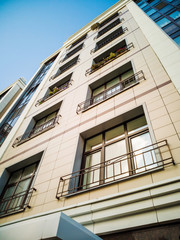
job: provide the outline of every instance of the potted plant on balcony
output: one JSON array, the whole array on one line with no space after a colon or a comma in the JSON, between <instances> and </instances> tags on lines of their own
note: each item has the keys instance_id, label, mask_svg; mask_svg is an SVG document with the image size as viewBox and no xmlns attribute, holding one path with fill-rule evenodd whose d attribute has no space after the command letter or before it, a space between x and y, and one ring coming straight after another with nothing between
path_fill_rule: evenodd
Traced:
<instances>
[{"instance_id":1,"label":"potted plant on balcony","mask_svg":"<svg viewBox=\"0 0 180 240\"><path fill-rule=\"evenodd\" d=\"M48 95L51 96L54 94L53 91L50 91Z\"/></svg>"},{"instance_id":2,"label":"potted plant on balcony","mask_svg":"<svg viewBox=\"0 0 180 240\"><path fill-rule=\"evenodd\" d=\"M58 87L54 87L53 90L53 92L54 94L59 91L59 88Z\"/></svg>"},{"instance_id":3,"label":"potted plant on balcony","mask_svg":"<svg viewBox=\"0 0 180 240\"><path fill-rule=\"evenodd\" d=\"M109 56L109 59L111 59L117 56L116 55L116 54L112 52L111 52Z\"/></svg>"}]
</instances>

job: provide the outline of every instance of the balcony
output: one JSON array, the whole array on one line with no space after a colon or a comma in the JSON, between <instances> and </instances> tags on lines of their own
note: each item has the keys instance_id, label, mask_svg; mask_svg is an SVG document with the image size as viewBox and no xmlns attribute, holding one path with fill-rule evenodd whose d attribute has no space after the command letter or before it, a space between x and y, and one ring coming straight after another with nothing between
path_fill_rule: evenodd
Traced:
<instances>
[{"instance_id":1,"label":"balcony","mask_svg":"<svg viewBox=\"0 0 180 240\"><path fill-rule=\"evenodd\" d=\"M121 181L147 173L158 170L162 170L164 168L169 165L175 164L168 144L166 139L164 140L145 147L109 160L102 163L94 165L88 168L83 169L61 177L59 183L56 195L56 198L59 199L62 197L66 197L101 187L117 182ZM130 165L135 166L130 170ZM125 164L128 167L124 168ZM131 162L132 164L127 164Z\"/></svg>"},{"instance_id":2,"label":"balcony","mask_svg":"<svg viewBox=\"0 0 180 240\"><path fill-rule=\"evenodd\" d=\"M118 17L119 17L119 13L118 12L112 15L101 23L100 22L99 28L101 28L112 21L114 19Z\"/></svg>"},{"instance_id":3,"label":"balcony","mask_svg":"<svg viewBox=\"0 0 180 240\"><path fill-rule=\"evenodd\" d=\"M79 54L78 56L74 58L59 68L56 74L52 76L50 80L53 79L54 79L63 73L68 70L79 62Z\"/></svg>"},{"instance_id":4,"label":"balcony","mask_svg":"<svg viewBox=\"0 0 180 240\"><path fill-rule=\"evenodd\" d=\"M62 61L63 62L67 59L69 58L79 51L83 48L83 44L80 45L68 53L66 55Z\"/></svg>"},{"instance_id":5,"label":"balcony","mask_svg":"<svg viewBox=\"0 0 180 240\"><path fill-rule=\"evenodd\" d=\"M60 115L57 115L57 116L51 119L43 124L33 128L31 131L26 132L22 135L16 138L12 146L15 147L31 139L52 128L55 127L56 123L58 123L58 122Z\"/></svg>"},{"instance_id":6,"label":"balcony","mask_svg":"<svg viewBox=\"0 0 180 240\"><path fill-rule=\"evenodd\" d=\"M112 41L120 36L125 33L126 30L127 32L127 28L122 29L122 27L120 27L120 28L113 32L105 38L98 42L97 43L95 48L91 50L91 53L93 53L97 51Z\"/></svg>"},{"instance_id":7,"label":"balcony","mask_svg":"<svg viewBox=\"0 0 180 240\"><path fill-rule=\"evenodd\" d=\"M22 211L24 211L26 207L31 208L29 204L31 197L33 193L33 191L36 191L35 187L27 190L16 194L12 196L6 197L2 199L0 199L0 217L3 217L7 215Z\"/></svg>"},{"instance_id":8,"label":"balcony","mask_svg":"<svg viewBox=\"0 0 180 240\"><path fill-rule=\"evenodd\" d=\"M109 56L107 56L101 60L92 64L91 68L87 69L85 74L86 76L91 74L103 67L109 63L113 61L119 57L123 55L129 51L130 51L130 49L134 47L133 43L131 43L126 46L120 48L114 51L109 53Z\"/></svg>"},{"instance_id":9,"label":"balcony","mask_svg":"<svg viewBox=\"0 0 180 240\"><path fill-rule=\"evenodd\" d=\"M53 97L67 89L72 85L72 81L74 80L69 80L71 81L66 82L59 87L55 87L52 89L53 90L49 92L49 94L38 100L36 104L34 105L36 106L40 105Z\"/></svg>"},{"instance_id":10,"label":"balcony","mask_svg":"<svg viewBox=\"0 0 180 240\"><path fill-rule=\"evenodd\" d=\"M93 98L88 99L83 102L79 104L78 104L76 112L78 114L90 108L95 106L95 105L99 104L104 101L130 88L137 84L142 80L145 80L145 77L143 72L142 70L129 77L115 85L109 88L97 95L92 97Z\"/></svg>"},{"instance_id":11,"label":"balcony","mask_svg":"<svg viewBox=\"0 0 180 240\"><path fill-rule=\"evenodd\" d=\"M99 30L98 34L96 38L98 38L113 28L122 22L119 18L113 22L106 27L100 31Z\"/></svg>"},{"instance_id":12,"label":"balcony","mask_svg":"<svg viewBox=\"0 0 180 240\"><path fill-rule=\"evenodd\" d=\"M73 48L81 42L86 39L87 35L87 33L73 43L72 44L69 48L69 50Z\"/></svg>"}]
</instances>

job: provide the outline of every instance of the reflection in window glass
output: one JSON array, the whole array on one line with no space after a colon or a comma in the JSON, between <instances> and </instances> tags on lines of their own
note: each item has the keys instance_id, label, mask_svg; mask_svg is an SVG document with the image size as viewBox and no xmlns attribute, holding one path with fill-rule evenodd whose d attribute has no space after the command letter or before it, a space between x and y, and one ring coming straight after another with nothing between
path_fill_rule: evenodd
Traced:
<instances>
[{"instance_id":1,"label":"reflection in window glass","mask_svg":"<svg viewBox=\"0 0 180 240\"><path fill-rule=\"evenodd\" d=\"M180 12L178 11L176 11L169 15L171 18L176 19L180 17Z\"/></svg>"},{"instance_id":2,"label":"reflection in window glass","mask_svg":"<svg viewBox=\"0 0 180 240\"><path fill-rule=\"evenodd\" d=\"M150 16L151 15L156 12L156 10L152 9L148 11L147 14L148 15Z\"/></svg>"},{"instance_id":3,"label":"reflection in window glass","mask_svg":"<svg viewBox=\"0 0 180 240\"><path fill-rule=\"evenodd\" d=\"M174 37L174 41L179 45L180 45L180 36L179 36L175 38Z\"/></svg>"},{"instance_id":4,"label":"reflection in window glass","mask_svg":"<svg viewBox=\"0 0 180 240\"><path fill-rule=\"evenodd\" d=\"M131 121L130 120L127 124L127 129L129 133L133 133L133 132L141 130L145 127L147 126L147 122L146 121L145 116L141 116L143 117L140 117Z\"/></svg>"},{"instance_id":5,"label":"reflection in window glass","mask_svg":"<svg viewBox=\"0 0 180 240\"><path fill-rule=\"evenodd\" d=\"M171 22L166 18L164 18L156 22L161 28L165 26Z\"/></svg>"},{"instance_id":6,"label":"reflection in window glass","mask_svg":"<svg viewBox=\"0 0 180 240\"><path fill-rule=\"evenodd\" d=\"M87 139L85 151L89 151L95 148L100 146L101 144L102 146L102 134L100 134L96 136L88 140Z\"/></svg>"}]
</instances>

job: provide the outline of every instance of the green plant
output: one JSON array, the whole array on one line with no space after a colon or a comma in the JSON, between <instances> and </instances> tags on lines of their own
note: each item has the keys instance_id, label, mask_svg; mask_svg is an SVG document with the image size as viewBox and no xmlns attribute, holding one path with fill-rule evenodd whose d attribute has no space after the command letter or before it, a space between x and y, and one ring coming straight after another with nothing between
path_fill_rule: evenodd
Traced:
<instances>
[{"instance_id":1,"label":"green plant","mask_svg":"<svg viewBox=\"0 0 180 240\"><path fill-rule=\"evenodd\" d=\"M59 88L58 87L54 87L53 89L53 93L55 93L59 91Z\"/></svg>"},{"instance_id":2,"label":"green plant","mask_svg":"<svg viewBox=\"0 0 180 240\"><path fill-rule=\"evenodd\" d=\"M54 94L51 90L49 93L49 96L52 96Z\"/></svg>"},{"instance_id":3,"label":"green plant","mask_svg":"<svg viewBox=\"0 0 180 240\"><path fill-rule=\"evenodd\" d=\"M114 58L115 56L116 58L116 54L112 52L111 52L109 56L110 59Z\"/></svg>"}]
</instances>

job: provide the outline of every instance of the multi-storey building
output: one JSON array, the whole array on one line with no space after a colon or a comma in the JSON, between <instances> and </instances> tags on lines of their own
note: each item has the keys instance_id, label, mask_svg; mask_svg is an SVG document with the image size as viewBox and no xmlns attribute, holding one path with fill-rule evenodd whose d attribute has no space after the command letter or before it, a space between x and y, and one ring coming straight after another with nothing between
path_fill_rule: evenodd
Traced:
<instances>
[{"instance_id":1,"label":"multi-storey building","mask_svg":"<svg viewBox=\"0 0 180 240\"><path fill-rule=\"evenodd\" d=\"M58 51L44 61L45 65L57 56L48 73L40 84L19 120L19 124L11 134L11 140L4 151L0 164L1 178L1 206L0 210L1 222L0 234L3 240L46 239L126 239L130 240L137 239L150 240L169 239L178 240L180 235L179 228L180 212L179 208L180 198L180 98L179 94L180 56L179 46L151 19L144 13L134 1L120 1L96 18L70 37Z\"/></svg>"},{"instance_id":2,"label":"multi-storey building","mask_svg":"<svg viewBox=\"0 0 180 240\"><path fill-rule=\"evenodd\" d=\"M24 88L26 83L25 79L24 78L20 78L17 80L12 84L6 88L2 91L0 93L0 119L2 119L11 106L15 101Z\"/></svg>"}]
</instances>

